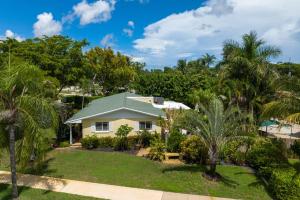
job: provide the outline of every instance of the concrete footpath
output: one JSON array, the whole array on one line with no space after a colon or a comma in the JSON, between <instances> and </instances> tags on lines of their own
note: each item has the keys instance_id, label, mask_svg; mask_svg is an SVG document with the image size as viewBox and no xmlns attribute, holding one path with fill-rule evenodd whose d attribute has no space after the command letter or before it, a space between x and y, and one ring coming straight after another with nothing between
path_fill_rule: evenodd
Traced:
<instances>
[{"instance_id":1,"label":"concrete footpath","mask_svg":"<svg viewBox=\"0 0 300 200\"><path fill-rule=\"evenodd\" d=\"M127 187L111 185L95 183L72 180L55 178L42 176L38 176L23 174L18 174L18 186L24 186L39 189L72 194L91 197L107 199L112 200L228 200L230 199L214 197L195 195L176 193L167 192L161 191ZM11 182L10 172L4 171L0 171L0 183L10 184Z\"/></svg>"}]
</instances>

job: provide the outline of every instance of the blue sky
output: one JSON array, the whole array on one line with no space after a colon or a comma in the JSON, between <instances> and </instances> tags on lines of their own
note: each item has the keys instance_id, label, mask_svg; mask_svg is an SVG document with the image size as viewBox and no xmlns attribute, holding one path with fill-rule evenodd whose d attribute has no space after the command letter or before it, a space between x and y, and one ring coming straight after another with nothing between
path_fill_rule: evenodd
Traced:
<instances>
[{"instance_id":1,"label":"blue sky","mask_svg":"<svg viewBox=\"0 0 300 200\"><path fill-rule=\"evenodd\" d=\"M207 52L214 54L220 59L221 55L222 43L227 39L239 40L243 34L255 29L259 36L269 43L282 48L283 54L274 61L289 61L300 62L300 14L298 10L300 4L299 0L216 0L209 0L205 1L199 0L63 0L1 0L0 16L0 38L14 37L20 40L37 36L59 34L66 35L75 39L86 39L91 43L90 47L97 45L102 46L110 46L114 49L131 56L138 61L146 62L149 68L158 68L168 65L175 65L177 60L181 58L188 59L195 59Z\"/></svg>"}]
</instances>

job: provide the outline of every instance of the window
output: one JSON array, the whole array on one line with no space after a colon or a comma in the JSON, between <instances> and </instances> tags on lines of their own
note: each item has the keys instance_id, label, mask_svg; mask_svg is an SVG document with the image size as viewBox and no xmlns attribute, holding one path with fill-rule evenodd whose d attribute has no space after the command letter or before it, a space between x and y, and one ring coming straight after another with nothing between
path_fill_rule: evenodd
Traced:
<instances>
[{"instance_id":1,"label":"window","mask_svg":"<svg viewBox=\"0 0 300 200\"><path fill-rule=\"evenodd\" d=\"M140 121L139 124L139 130L152 130L152 122L150 121Z\"/></svg>"},{"instance_id":2,"label":"window","mask_svg":"<svg viewBox=\"0 0 300 200\"><path fill-rule=\"evenodd\" d=\"M96 128L96 132L100 132L109 131L109 122L96 122L95 126Z\"/></svg>"}]
</instances>

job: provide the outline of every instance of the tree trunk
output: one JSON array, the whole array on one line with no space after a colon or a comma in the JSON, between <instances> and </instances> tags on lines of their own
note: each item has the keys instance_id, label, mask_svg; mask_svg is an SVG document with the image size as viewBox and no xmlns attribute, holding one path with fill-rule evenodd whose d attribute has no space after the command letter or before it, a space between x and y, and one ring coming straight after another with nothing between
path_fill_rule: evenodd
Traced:
<instances>
[{"instance_id":1,"label":"tree trunk","mask_svg":"<svg viewBox=\"0 0 300 200\"><path fill-rule=\"evenodd\" d=\"M16 167L15 147L15 126L13 125L9 125L9 141L10 159L11 173L12 191L12 198L13 200L17 200L18 198L17 180Z\"/></svg>"},{"instance_id":2,"label":"tree trunk","mask_svg":"<svg viewBox=\"0 0 300 200\"><path fill-rule=\"evenodd\" d=\"M218 158L217 153L217 151L215 146L213 146L209 151L210 167L209 172L211 176L215 176L216 174L217 156Z\"/></svg>"},{"instance_id":3,"label":"tree trunk","mask_svg":"<svg viewBox=\"0 0 300 200\"><path fill-rule=\"evenodd\" d=\"M84 107L84 102L85 98L83 93L82 100L82 110Z\"/></svg>"}]
</instances>

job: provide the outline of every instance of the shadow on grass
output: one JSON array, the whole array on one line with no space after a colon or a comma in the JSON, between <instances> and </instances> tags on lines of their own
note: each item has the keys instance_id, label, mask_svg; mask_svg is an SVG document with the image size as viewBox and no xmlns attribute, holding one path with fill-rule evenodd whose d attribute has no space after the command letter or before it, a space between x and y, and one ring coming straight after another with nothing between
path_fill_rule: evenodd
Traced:
<instances>
[{"instance_id":1,"label":"shadow on grass","mask_svg":"<svg viewBox=\"0 0 300 200\"><path fill-rule=\"evenodd\" d=\"M11 200L12 198L12 190L11 185L7 184L0 184L0 196L1 200ZM26 187L18 187L18 192L20 197L20 194L26 190L30 189ZM3 194L4 192L4 196Z\"/></svg>"},{"instance_id":2,"label":"shadow on grass","mask_svg":"<svg viewBox=\"0 0 300 200\"><path fill-rule=\"evenodd\" d=\"M177 166L170 166L163 168L162 172L165 173L165 172L180 171L188 172L192 173L201 172L205 172L207 170L206 166L200 165L181 165Z\"/></svg>"},{"instance_id":3,"label":"shadow on grass","mask_svg":"<svg viewBox=\"0 0 300 200\"><path fill-rule=\"evenodd\" d=\"M49 168L50 164L56 158L49 158L45 160L37 166L28 168L23 171L24 173L29 174L41 176L52 174L58 171L55 169L51 169ZM57 175L59 176L54 176L58 178L63 178L63 175Z\"/></svg>"},{"instance_id":4,"label":"shadow on grass","mask_svg":"<svg viewBox=\"0 0 300 200\"><path fill-rule=\"evenodd\" d=\"M290 164L298 173L299 175L300 171L300 162L296 162L294 163L290 163Z\"/></svg>"},{"instance_id":5,"label":"shadow on grass","mask_svg":"<svg viewBox=\"0 0 300 200\"><path fill-rule=\"evenodd\" d=\"M201 173L201 174L207 171L208 170L206 166L204 165L180 165L182 166L165 167L162 171L163 173L167 172L178 171L184 172L197 173ZM220 178L219 182L221 182L225 185L229 187L235 187L239 185L237 182L225 176L224 175L223 177L221 173L221 178ZM207 178L206 180L208 181Z\"/></svg>"}]
</instances>

